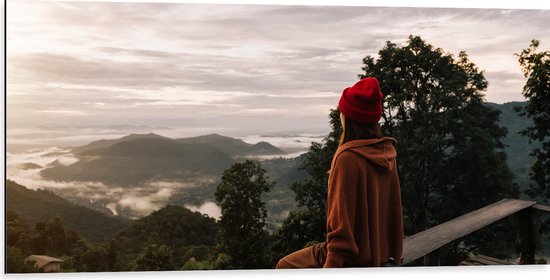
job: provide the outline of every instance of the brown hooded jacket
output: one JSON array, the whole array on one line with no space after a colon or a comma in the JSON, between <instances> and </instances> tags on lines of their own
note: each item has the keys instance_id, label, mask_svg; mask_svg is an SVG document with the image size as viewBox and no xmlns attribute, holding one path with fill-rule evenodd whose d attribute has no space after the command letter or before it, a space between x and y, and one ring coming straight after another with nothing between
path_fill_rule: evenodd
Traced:
<instances>
[{"instance_id":1,"label":"brown hooded jacket","mask_svg":"<svg viewBox=\"0 0 550 280\"><path fill-rule=\"evenodd\" d=\"M378 266L393 257L398 263L402 258L403 246L403 221L400 188L397 170L396 157L396 141L391 137L381 139L357 140L348 142L339 147L333 158L328 183L327 212L327 256L324 267L355 267Z\"/></svg>"}]
</instances>

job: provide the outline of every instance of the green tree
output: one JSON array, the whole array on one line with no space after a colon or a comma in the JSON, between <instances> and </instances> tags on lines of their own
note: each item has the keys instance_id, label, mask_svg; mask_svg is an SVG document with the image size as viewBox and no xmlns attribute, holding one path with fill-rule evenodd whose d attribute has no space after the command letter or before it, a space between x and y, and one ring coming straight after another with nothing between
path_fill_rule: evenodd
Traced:
<instances>
[{"instance_id":1,"label":"green tree","mask_svg":"<svg viewBox=\"0 0 550 280\"><path fill-rule=\"evenodd\" d=\"M21 253L30 255L31 251L31 231L30 227L25 219L15 212L8 209L6 213L6 239L7 245L19 249Z\"/></svg>"},{"instance_id":2,"label":"green tree","mask_svg":"<svg viewBox=\"0 0 550 280\"><path fill-rule=\"evenodd\" d=\"M209 247L204 245L192 245L188 247L187 247L184 254L183 255L182 260L185 262L190 259L193 258L197 261L203 261L207 260L211 257L210 255L211 251Z\"/></svg>"},{"instance_id":3,"label":"green tree","mask_svg":"<svg viewBox=\"0 0 550 280\"><path fill-rule=\"evenodd\" d=\"M529 48L525 49L520 53L516 55L527 81L523 88L523 94L528 101L524 109L520 111L520 115L530 117L533 121L533 125L520 132L521 134L529 137L529 141L533 141L541 143L541 148L534 149L531 154L536 160L531 167L531 172L530 176L536 184L531 186L526 192L530 196L539 199L545 203L550 202L550 51L537 51L540 41L536 40L532 40Z\"/></svg>"},{"instance_id":4,"label":"green tree","mask_svg":"<svg viewBox=\"0 0 550 280\"><path fill-rule=\"evenodd\" d=\"M120 271L120 267L118 255L119 255L119 249L114 239L110 240L106 250L106 258L108 269L108 271Z\"/></svg>"},{"instance_id":5,"label":"green tree","mask_svg":"<svg viewBox=\"0 0 550 280\"><path fill-rule=\"evenodd\" d=\"M198 260L204 256L200 255L186 255L192 246L210 247L215 245L218 226L215 219L207 216L198 212L194 212L181 206L168 205L163 208L135 221L127 228L115 235L107 248L107 252L111 259L116 259L116 263L109 262L111 271L126 271L135 269L135 262L138 257L144 253L144 248L151 244L163 244L171 248L175 262L174 270L180 268L188 258L194 257Z\"/></svg>"},{"instance_id":6,"label":"green tree","mask_svg":"<svg viewBox=\"0 0 550 280\"><path fill-rule=\"evenodd\" d=\"M264 170L259 162L250 160L240 163L236 163L223 172L222 180L215 193L215 198L221 206L222 214L220 219L219 248L221 252L227 254L230 258L227 269L238 269L271 268L272 266L268 259L268 234L265 229L267 212L262 198L263 194L267 192L274 186L274 182L269 182Z\"/></svg>"},{"instance_id":7,"label":"green tree","mask_svg":"<svg viewBox=\"0 0 550 280\"><path fill-rule=\"evenodd\" d=\"M60 218L57 216L49 220L37 223L34 232L32 239L32 246L34 254L44 254L54 256L59 256L69 254L71 249L81 237L75 232L71 230L66 230Z\"/></svg>"},{"instance_id":8,"label":"green tree","mask_svg":"<svg viewBox=\"0 0 550 280\"><path fill-rule=\"evenodd\" d=\"M173 253L171 248L165 245L150 244L145 248L143 253L135 260L137 265L136 270L141 271L167 271L176 269Z\"/></svg>"},{"instance_id":9,"label":"green tree","mask_svg":"<svg viewBox=\"0 0 550 280\"><path fill-rule=\"evenodd\" d=\"M80 239L80 241L79 239L73 248L72 247L71 262L69 263L65 263L65 267L67 268L71 268L77 271L78 272L82 272L87 271L86 264L83 257L84 255L90 248L86 241L84 239Z\"/></svg>"},{"instance_id":10,"label":"green tree","mask_svg":"<svg viewBox=\"0 0 550 280\"><path fill-rule=\"evenodd\" d=\"M402 193L406 235L413 234L506 197L517 197L517 186L512 183L512 174L506 165L501 139L506 135L506 130L497 125L500 112L484 105L484 94L487 84L482 72L468 58L465 52L459 53L458 59L424 42L420 37L410 36L406 46L400 47L390 41L379 51L377 59L367 55L363 60L363 72L359 77L375 76L381 81L381 89L384 94L384 111L382 115L382 128L385 134L398 140L398 164ZM278 233L277 251L286 253L304 246L311 241L321 241L324 237L325 204L327 179L326 174L337 146L341 130L338 110L332 110L330 116L331 134L321 143L312 144L304 166L312 176L312 181L298 183L293 186L300 209L290 213ZM505 250L511 246L505 245L510 235L503 236L501 227L471 235L441 250L443 263L455 264L465 250L477 250L491 254ZM485 242L491 234L498 242Z\"/></svg>"},{"instance_id":11,"label":"green tree","mask_svg":"<svg viewBox=\"0 0 550 280\"><path fill-rule=\"evenodd\" d=\"M358 77L375 76L381 81L381 90L384 94L383 131L398 140L398 158L405 224L405 234L410 235L504 198L518 196L517 186L512 183L513 177L505 162L502 139L507 133L505 129L498 126L499 112L484 105L484 91L488 84L480 70L468 58L466 52L460 52L457 59L442 50L426 43L419 37L411 35L406 45L402 47L390 42L379 51L377 59L367 55L363 60L363 74ZM468 239L472 248L481 249L483 238L474 234ZM452 252L446 260L450 261L460 252ZM499 246L494 246L489 249L499 251ZM500 247L509 247L502 243Z\"/></svg>"},{"instance_id":12,"label":"green tree","mask_svg":"<svg viewBox=\"0 0 550 280\"><path fill-rule=\"evenodd\" d=\"M185 262L181 269L182 270L209 270L213 269L211 263L207 261L198 261L193 257L190 258L190 259Z\"/></svg>"},{"instance_id":13,"label":"green tree","mask_svg":"<svg viewBox=\"0 0 550 280\"><path fill-rule=\"evenodd\" d=\"M91 272L103 272L108 271L107 254L106 249L101 246L91 246L87 251L83 253L81 260L85 267L84 271Z\"/></svg>"},{"instance_id":14,"label":"green tree","mask_svg":"<svg viewBox=\"0 0 550 280\"><path fill-rule=\"evenodd\" d=\"M5 264L7 273L35 273L40 271L35 266L34 261L26 261L27 255L22 252L19 248L12 246L8 246L6 249L6 260Z\"/></svg>"}]
</instances>

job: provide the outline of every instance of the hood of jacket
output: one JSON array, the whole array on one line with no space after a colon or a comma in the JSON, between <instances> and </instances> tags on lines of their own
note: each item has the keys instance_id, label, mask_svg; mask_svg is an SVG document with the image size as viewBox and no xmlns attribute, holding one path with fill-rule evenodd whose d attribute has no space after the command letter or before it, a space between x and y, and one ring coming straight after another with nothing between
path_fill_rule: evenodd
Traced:
<instances>
[{"instance_id":1,"label":"hood of jacket","mask_svg":"<svg viewBox=\"0 0 550 280\"><path fill-rule=\"evenodd\" d=\"M335 154L335 157L345 151L350 151L364 158L379 169L391 171L396 168L396 161L397 153L395 149L397 142L394 138L385 137L387 138L378 139L356 140L350 141L340 146Z\"/></svg>"}]
</instances>

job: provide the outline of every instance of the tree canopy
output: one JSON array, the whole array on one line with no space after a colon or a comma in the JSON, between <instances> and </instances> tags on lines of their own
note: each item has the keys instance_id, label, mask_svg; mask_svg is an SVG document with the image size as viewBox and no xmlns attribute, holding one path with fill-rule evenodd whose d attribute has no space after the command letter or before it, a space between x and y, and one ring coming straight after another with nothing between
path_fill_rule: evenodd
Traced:
<instances>
[{"instance_id":1,"label":"tree canopy","mask_svg":"<svg viewBox=\"0 0 550 280\"><path fill-rule=\"evenodd\" d=\"M247 160L241 163L236 163L223 172L222 180L215 193L216 200L221 204L222 215L219 222L220 227L219 238L219 247L222 253L230 257L230 261L225 268L230 269L265 268L269 263L267 254L268 240L268 234L265 230L265 222L267 214L262 196L272 188L275 183L269 182L264 170L258 161Z\"/></svg>"},{"instance_id":2,"label":"tree canopy","mask_svg":"<svg viewBox=\"0 0 550 280\"><path fill-rule=\"evenodd\" d=\"M399 171L402 188L405 215L406 233L412 234L449 219L496 201L504 197L517 197L516 187L510 183L512 175L505 163L502 139L508 132L497 124L500 112L484 105L484 92L488 84L481 71L469 59L465 52L460 52L458 58L428 44L419 37L410 35L407 45L400 47L390 41L379 51L377 59L367 55L363 60L364 74L359 75L360 79L372 75L381 81L381 89L384 95L383 129L386 134L391 135L398 140Z\"/></svg>"},{"instance_id":3,"label":"tree canopy","mask_svg":"<svg viewBox=\"0 0 550 280\"><path fill-rule=\"evenodd\" d=\"M512 182L512 174L506 164L502 141L507 130L497 125L500 112L484 105L484 92L488 84L483 74L464 52L460 52L457 58L427 43L419 37L411 35L403 47L389 41L379 52L377 57L367 56L363 59L363 73L358 75L360 79L370 76L378 78L384 98L384 108L381 125L385 135L397 138L398 164L404 210L405 234L411 235L445 221L497 201L505 197L517 197L517 187ZM323 241L325 233L324 217L327 182L326 172L330 169L330 162L338 144L338 137L341 133L338 108L330 112L331 134L322 142L311 145L304 168L310 173L312 180L295 184L293 188L298 203L302 208L291 213L278 233L281 250L288 252L309 241ZM466 241L468 249L484 250L481 235L474 236ZM458 254L456 245L452 256Z\"/></svg>"},{"instance_id":4,"label":"tree canopy","mask_svg":"<svg viewBox=\"0 0 550 280\"><path fill-rule=\"evenodd\" d=\"M533 197L539 198L544 202L550 202L550 50L537 51L541 41L536 40L532 40L531 45L520 53L516 54L520 65L527 80L523 90L523 94L528 101L527 105L519 114L529 117L533 120L533 125L520 132L529 137L530 141L541 142L541 148L533 149L532 154L536 159L531 168L531 177L536 184L528 190L528 194Z\"/></svg>"}]
</instances>

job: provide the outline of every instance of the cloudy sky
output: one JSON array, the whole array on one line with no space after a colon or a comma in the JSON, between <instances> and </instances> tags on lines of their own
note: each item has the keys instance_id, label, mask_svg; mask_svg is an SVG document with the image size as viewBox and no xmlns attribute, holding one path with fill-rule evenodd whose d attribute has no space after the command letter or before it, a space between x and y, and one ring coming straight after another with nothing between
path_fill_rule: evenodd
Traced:
<instances>
[{"instance_id":1,"label":"cloudy sky","mask_svg":"<svg viewBox=\"0 0 550 280\"><path fill-rule=\"evenodd\" d=\"M433 8L249 5L80 2L9 0L7 6L7 134L9 143L10 132L37 127L110 127L120 125L145 128L176 128L185 136L214 132L231 135L293 131L312 132L328 131L327 114L336 104L343 88L354 84L361 71L361 59L367 55L375 56L388 40L403 45L410 34L418 35L431 44L455 55L463 49L478 67L485 71L489 86L486 95L487 101L499 103L524 100L520 92L525 81L514 54L527 47L532 38L542 40L541 49L547 49L550 44L550 10L454 9Z\"/></svg>"}]
</instances>

